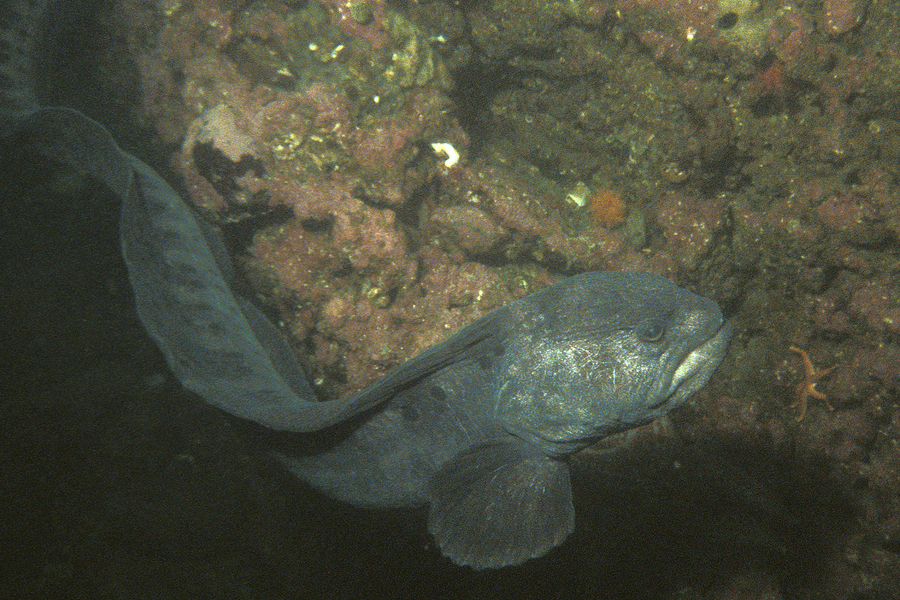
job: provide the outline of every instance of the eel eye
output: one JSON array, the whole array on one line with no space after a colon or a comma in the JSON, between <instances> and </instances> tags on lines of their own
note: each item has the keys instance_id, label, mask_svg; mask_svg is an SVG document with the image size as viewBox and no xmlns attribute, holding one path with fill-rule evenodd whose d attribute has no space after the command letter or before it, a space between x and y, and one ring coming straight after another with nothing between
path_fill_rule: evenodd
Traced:
<instances>
[{"instance_id":1,"label":"eel eye","mask_svg":"<svg viewBox=\"0 0 900 600\"><path fill-rule=\"evenodd\" d=\"M638 335L643 341L650 342L657 342L661 340L665 332L664 326L658 322L651 322L646 324L637 330Z\"/></svg>"}]
</instances>

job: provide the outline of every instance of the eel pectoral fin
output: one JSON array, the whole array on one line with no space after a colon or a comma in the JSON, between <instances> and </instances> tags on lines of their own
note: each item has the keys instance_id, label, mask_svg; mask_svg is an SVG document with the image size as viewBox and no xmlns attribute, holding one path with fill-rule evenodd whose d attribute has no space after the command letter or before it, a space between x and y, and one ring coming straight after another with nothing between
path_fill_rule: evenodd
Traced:
<instances>
[{"instance_id":1,"label":"eel pectoral fin","mask_svg":"<svg viewBox=\"0 0 900 600\"><path fill-rule=\"evenodd\" d=\"M437 472L428 484L431 502L427 525L443 554L458 564L484 569L520 564L532 558L541 556L564 541L574 528L574 511L568 465L534 452L519 439L511 438L473 447L461 453Z\"/></svg>"}]
</instances>

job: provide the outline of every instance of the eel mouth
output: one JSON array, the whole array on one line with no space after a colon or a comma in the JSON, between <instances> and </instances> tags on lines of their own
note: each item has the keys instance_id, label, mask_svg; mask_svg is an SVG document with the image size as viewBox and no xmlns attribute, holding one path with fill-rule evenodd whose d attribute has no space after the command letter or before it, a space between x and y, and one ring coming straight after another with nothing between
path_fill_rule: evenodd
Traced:
<instances>
[{"instance_id":1,"label":"eel mouth","mask_svg":"<svg viewBox=\"0 0 900 600\"><path fill-rule=\"evenodd\" d=\"M667 396L667 400L681 389L690 388L691 393L706 383L724 356L732 333L732 324L728 321L724 321L713 336L709 338L686 355L679 364L673 375Z\"/></svg>"}]
</instances>

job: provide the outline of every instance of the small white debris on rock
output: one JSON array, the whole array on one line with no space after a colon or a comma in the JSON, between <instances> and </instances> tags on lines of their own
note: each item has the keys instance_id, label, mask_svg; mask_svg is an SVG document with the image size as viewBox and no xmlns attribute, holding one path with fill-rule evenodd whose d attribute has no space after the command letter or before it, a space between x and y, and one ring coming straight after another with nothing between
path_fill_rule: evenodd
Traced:
<instances>
[{"instance_id":1,"label":"small white debris on rock","mask_svg":"<svg viewBox=\"0 0 900 600\"><path fill-rule=\"evenodd\" d=\"M575 184L573 189L569 191L566 197L566 201L570 204L579 207L584 207L590 194L590 190L586 184L580 181Z\"/></svg>"},{"instance_id":2,"label":"small white debris on rock","mask_svg":"<svg viewBox=\"0 0 900 600\"><path fill-rule=\"evenodd\" d=\"M444 166L449 169L456 165L459 161L459 154L456 150L450 143L441 142L439 143L432 143L431 146L437 155L445 157Z\"/></svg>"}]
</instances>

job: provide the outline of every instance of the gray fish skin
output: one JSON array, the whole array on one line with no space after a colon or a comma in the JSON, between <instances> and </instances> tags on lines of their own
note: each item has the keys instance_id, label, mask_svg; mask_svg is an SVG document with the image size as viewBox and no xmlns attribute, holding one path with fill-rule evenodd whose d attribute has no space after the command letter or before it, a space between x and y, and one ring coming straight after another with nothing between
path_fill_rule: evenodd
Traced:
<instances>
[{"instance_id":1,"label":"gray fish skin","mask_svg":"<svg viewBox=\"0 0 900 600\"><path fill-rule=\"evenodd\" d=\"M0 68L0 135L8 133L10 116L18 115L37 106L37 101L34 95L34 73L36 65L33 60L38 39L39 22L45 10L48 0L7 0L0 9Z\"/></svg>"},{"instance_id":2,"label":"gray fish skin","mask_svg":"<svg viewBox=\"0 0 900 600\"><path fill-rule=\"evenodd\" d=\"M328 450L311 454L282 452L280 456L291 471L329 495L356 505L380 507L429 505L429 529L444 554L456 562L478 568L496 568L538 557L563 541L575 525L566 457L606 436L647 423L668 413L705 385L726 351L732 330L713 301L691 293L658 276L639 272L598 272L579 275L495 311L429 352L448 349L447 365L419 379L409 379L409 386L384 399L384 405Z\"/></svg>"},{"instance_id":3,"label":"gray fish skin","mask_svg":"<svg viewBox=\"0 0 900 600\"><path fill-rule=\"evenodd\" d=\"M716 304L646 272L591 273L573 277L491 313L396 369L365 390L342 399L319 402L278 329L248 301L234 294L229 285L232 269L220 239L152 168L118 147L105 128L74 109L41 106L33 94L34 50L44 0L10 0L0 12L0 137L12 136L104 183L122 203L120 226L121 244L141 321L181 384L228 413L278 431L277 454L292 472L330 496L361 506L392 507L428 505L428 528L443 553L457 563L480 569L519 564L559 546L575 527L567 456L605 436L637 426L668 413L706 383L724 355L732 331Z\"/></svg>"}]
</instances>

